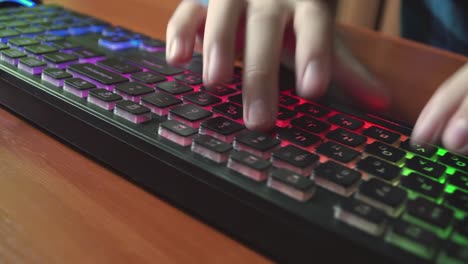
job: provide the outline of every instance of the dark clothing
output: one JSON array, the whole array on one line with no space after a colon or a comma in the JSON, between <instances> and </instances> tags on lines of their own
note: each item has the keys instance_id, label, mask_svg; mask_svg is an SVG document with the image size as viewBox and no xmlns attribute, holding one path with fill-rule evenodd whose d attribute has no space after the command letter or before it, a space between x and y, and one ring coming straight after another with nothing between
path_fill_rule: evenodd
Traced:
<instances>
[{"instance_id":1,"label":"dark clothing","mask_svg":"<svg viewBox=\"0 0 468 264\"><path fill-rule=\"evenodd\" d=\"M401 16L402 20L401 35L406 38L444 49L463 54L468 55L468 0L402 0Z\"/></svg>"}]
</instances>

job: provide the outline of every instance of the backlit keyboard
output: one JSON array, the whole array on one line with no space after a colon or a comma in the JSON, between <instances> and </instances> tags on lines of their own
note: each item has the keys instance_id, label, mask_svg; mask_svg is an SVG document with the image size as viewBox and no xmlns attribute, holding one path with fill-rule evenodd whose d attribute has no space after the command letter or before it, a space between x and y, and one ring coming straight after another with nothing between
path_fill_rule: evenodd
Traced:
<instances>
[{"instance_id":1,"label":"backlit keyboard","mask_svg":"<svg viewBox=\"0 0 468 264\"><path fill-rule=\"evenodd\" d=\"M410 128L365 113L342 111L326 103L320 104L296 97L293 85L281 85L277 126L270 134L247 130L242 122L241 68L235 68L232 80L214 87L203 87L201 55L195 53L190 63L181 67L166 65L164 46L162 41L56 6L40 6L32 8L12 8L0 10L0 101L2 105L106 165L142 187L160 196L272 258L282 262L329 262L361 260L365 263L401 262L408 263L468 263L468 157L453 154L437 146L409 144Z\"/></svg>"}]
</instances>

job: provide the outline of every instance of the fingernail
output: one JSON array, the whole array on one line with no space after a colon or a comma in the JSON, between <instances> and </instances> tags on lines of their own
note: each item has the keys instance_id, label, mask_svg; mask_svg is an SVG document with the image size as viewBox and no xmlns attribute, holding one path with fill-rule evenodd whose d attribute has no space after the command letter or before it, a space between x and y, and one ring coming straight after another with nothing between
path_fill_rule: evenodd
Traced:
<instances>
[{"instance_id":1,"label":"fingernail","mask_svg":"<svg viewBox=\"0 0 468 264\"><path fill-rule=\"evenodd\" d=\"M323 88L322 86L325 78L328 77L324 76L322 64L319 60L314 60L309 63L306 68L304 72L302 77L299 82L300 84L299 88L300 88L298 92L300 96L307 97L313 97L321 95Z\"/></svg>"},{"instance_id":2,"label":"fingernail","mask_svg":"<svg viewBox=\"0 0 468 264\"><path fill-rule=\"evenodd\" d=\"M268 129L270 125L273 121L275 115L274 110L267 102L268 99L264 98L265 99L257 99L250 103L246 117L246 120L250 128L258 128L263 129L267 128Z\"/></svg>"},{"instance_id":3,"label":"fingernail","mask_svg":"<svg viewBox=\"0 0 468 264\"><path fill-rule=\"evenodd\" d=\"M208 84L214 84L216 79L215 77L220 66L219 63L220 57L219 59L219 54L217 45L214 45L208 52L208 56L206 64L206 71L205 78L206 76L205 82Z\"/></svg>"},{"instance_id":4,"label":"fingernail","mask_svg":"<svg viewBox=\"0 0 468 264\"><path fill-rule=\"evenodd\" d=\"M417 120L416 125L413 130L411 138L411 143L415 144L426 143L431 143L428 141L432 141L432 140L429 134L429 127L428 127L426 117L428 116L426 112L426 115L422 116Z\"/></svg>"},{"instance_id":5,"label":"fingernail","mask_svg":"<svg viewBox=\"0 0 468 264\"><path fill-rule=\"evenodd\" d=\"M461 152L462 151L468 148L468 120L462 118L457 120L452 124L448 127L447 135L446 139L444 143L450 148Z\"/></svg>"},{"instance_id":6,"label":"fingernail","mask_svg":"<svg viewBox=\"0 0 468 264\"><path fill-rule=\"evenodd\" d=\"M176 58L180 44L180 40L179 40L176 38L173 39L169 41L169 45L167 47L167 52L168 60L173 60Z\"/></svg>"},{"instance_id":7,"label":"fingernail","mask_svg":"<svg viewBox=\"0 0 468 264\"><path fill-rule=\"evenodd\" d=\"M207 67L208 69L208 73L207 78L208 82L212 84L214 82L214 78L216 75L216 71L219 70L219 66L217 62L216 64L216 61L221 58L217 57L219 56L217 45L213 45L215 46L209 51L209 63Z\"/></svg>"}]
</instances>

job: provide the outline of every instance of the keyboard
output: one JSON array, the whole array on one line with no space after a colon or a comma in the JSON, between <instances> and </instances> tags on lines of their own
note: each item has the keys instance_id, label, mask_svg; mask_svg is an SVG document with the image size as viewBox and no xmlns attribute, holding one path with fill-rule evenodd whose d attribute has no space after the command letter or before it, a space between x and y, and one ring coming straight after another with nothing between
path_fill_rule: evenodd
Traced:
<instances>
[{"instance_id":1,"label":"keyboard","mask_svg":"<svg viewBox=\"0 0 468 264\"><path fill-rule=\"evenodd\" d=\"M188 64L178 67L166 65L163 41L54 5L40 5L32 8L9 8L0 10L0 101L1 105L106 166L146 190L166 200L265 255L279 262L298 263L326 260L331 263L360 261L364 263L468 263L468 157L454 154L438 146L409 144L410 127L379 116L350 109L325 101L319 103L305 100L295 95L293 82L283 82L280 86L279 113L275 129L269 133L247 130L242 122L242 68L235 67L231 81L212 87L205 87L202 82L202 58L196 53Z\"/></svg>"}]
</instances>

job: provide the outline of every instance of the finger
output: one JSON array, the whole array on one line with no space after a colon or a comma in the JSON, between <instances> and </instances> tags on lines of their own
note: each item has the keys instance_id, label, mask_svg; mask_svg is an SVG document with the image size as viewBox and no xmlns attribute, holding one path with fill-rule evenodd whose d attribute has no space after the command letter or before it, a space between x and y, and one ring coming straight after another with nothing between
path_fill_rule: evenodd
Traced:
<instances>
[{"instance_id":1,"label":"finger","mask_svg":"<svg viewBox=\"0 0 468 264\"><path fill-rule=\"evenodd\" d=\"M296 53L297 91L299 96L311 99L319 97L325 93L330 79L331 57L333 29L333 18L328 5L325 1L320 1L301 1L296 4L294 18L294 27L296 35Z\"/></svg>"},{"instance_id":2,"label":"finger","mask_svg":"<svg viewBox=\"0 0 468 264\"><path fill-rule=\"evenodd\" d=\"M244 6L244 2L239 0L211 0L209 5L204 36L204 44L203 48L204 64L203 75L204 83L209 86L229 79L232 75L232 71L234 60L236 33L240 16Z\"/></svg>"},{"instance_id":3,"label":"finger","mask_svg":"<svg viewBox=\"0 0 468 264\"><path fill-rule=\"evenodd\" d=\"M338 34L335 37L335 51L333 59L333 78L347 94L351 96L353 100L360 104L358 105L378 111L384 111L391 105L391 97L388 89L365 67L359 61L346 46Z\"/></svg>"},{"instance_id":4,"label":"finger","mask_svg":"<svg viewBox=\"0 0 468 264\"><path fill-rule=\"evenodd\" d=\"M177 64L186 62L191 59L194 47L196 34L204 22L206 15L206 8L198 2L191 0L184 0L177 8L168 23L166 34L167 47L166 54L167 61L172 64Z\"/></svg>"},{"instance_id":5,"label":"finger","mask_svg":"<svg viewBox=\"0 0 468 264\"><path fill-rule=\"evenodd\" d=\"M431 98L424 108L417 121L412 134L412 142L415 143L421 142L434 143L441 139L443 131L451 117L457 112L457 108L461 105L464 99L467 95L466 83L468 82L468 66L465 66L446 81L440 87Z\"/></svg>"},{"instance_id":6,"label":"finger","mask_svg":"<svg viewBox=\"0 0 468 264\"><path fill-rule=\"evenodd\" d=\"M253 1L249 4L247 12L246 33L246 46L244 56L245 60L244 65L243 99L244 105L244 120L246 125L249 129L262 130L266 130L270 129L274 126L277 112L278 96L278 75L283 34L287 20L290 14L289 10L293 10L275 0L265 0L263 1Z\"/></svg>"},{"instance_id":7,"label":"finger","mask_svg":"<svg viewBox=\"0 0 468 264\"><path fill-rule=\"evenodd\" d=\"M463 155L468 155L468 94L465 94L465 98L455 114L450 120L448 124L446 129L443 134L443 145L451 151L459 153ZM468 90L466 86L464 90Z\"/></svg>"}]
</instances>

